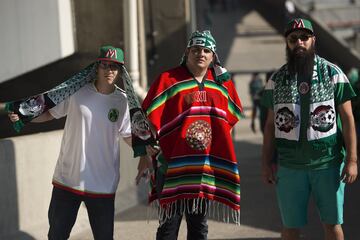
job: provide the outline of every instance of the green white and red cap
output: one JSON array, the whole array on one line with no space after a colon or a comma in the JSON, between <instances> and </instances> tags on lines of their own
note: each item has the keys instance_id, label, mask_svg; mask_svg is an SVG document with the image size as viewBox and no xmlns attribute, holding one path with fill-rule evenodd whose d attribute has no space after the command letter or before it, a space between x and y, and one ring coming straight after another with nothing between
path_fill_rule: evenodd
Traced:
<instances>
[{"instance_id":1,"label":"green white and red cap","mask_svg":"<svg viewBox=\"0 0 360 240\"><path fill-rule=\"evenodd\" d=\"M96 60L99 61L109 61L114 62L120 64L124 64L124 54L122 50L122 49L108 45L106 46L102 46L100 49L100 53Z\"/></svg>"},{"instance_id":2,"label":"green white and red cap","mask_svg":"<svg viewBox=\"0 0 360 240\"><path fill-rule=\"evenodd\" d=\"M308 32L313 35L314 34L314 30L313 29L312 24L309 20L302 18L297 18L290 20L287 25L284 34L286 38L291 32L298 30L304 30Z\"/></svg>"}]
</instances>

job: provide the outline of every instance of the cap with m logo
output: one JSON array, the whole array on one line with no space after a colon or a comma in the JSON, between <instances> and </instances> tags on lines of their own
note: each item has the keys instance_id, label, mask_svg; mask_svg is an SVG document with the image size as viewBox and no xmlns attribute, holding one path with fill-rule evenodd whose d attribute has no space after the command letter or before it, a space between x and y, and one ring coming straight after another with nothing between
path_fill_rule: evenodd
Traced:
<instances>
[{"instance_id":1,"label":"cap with m logo","mask_svg":"<svg viewBox=\"0 0 360 240\"><path fill-rule=\"evenodd\" d=\"M314 34L313 28L311 23L309 20L301 18L296 18L288 22L287 26L284 33L285 37L291 33L292 32L296 30L305 30L311 33L312 34Z\"/></svg>"},{"instance_id":2,"label":"cap with m logo","mask_svg":"<svg viewBox=\"0 0 360 240\"><path fill-rule=\"evenodd\" d=\"M115 62L120 64L124 64L124 55L123 51L119 48L116 48L112 46L102 46L100 49L100 53L97 59L95 60L102 60Z\"/></svg>"}]
</instances>

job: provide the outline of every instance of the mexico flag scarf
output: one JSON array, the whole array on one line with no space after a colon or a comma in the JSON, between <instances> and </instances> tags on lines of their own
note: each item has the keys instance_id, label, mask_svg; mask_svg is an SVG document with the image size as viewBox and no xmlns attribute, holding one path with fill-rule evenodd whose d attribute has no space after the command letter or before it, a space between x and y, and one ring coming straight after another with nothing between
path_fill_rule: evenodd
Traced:
<instances>
[{"instance_id":1,"label":"mexico flag scarf","mask_svg":"<svg viewBox=\"0 0 360 240\"><path fill-rule=\"evenodd\" d=\"M84 69L59 85L46 92L24 99L16 101L10 102L5 103L5 110L8 112L13 112L19 115L20 120L13 124L14 129L19 133L24 126L24 125L40 115L58 104L73 94L86 84L94 80L96 76L96 69L97 65L94 63L88 66Z\"/></svg>"},{"instance_id":2,"label":"mexico flag scarf","mask_svg":"<svg viewBox=\"0 0 360 240\"><path fill-rule=\"evenodd\" d=\"M306 141L312 141L316 140L317 142L336 141L337 135L337 103L350 99L355 95L346 76L339 67L316 55L315 58L311 84L298 84L297 76L291 76L286 63L279 71L275 72L265 87L263 101L273 102L274 108L276 129L275 127L275 139L281 139L286 142L300 142L300 131L301 123L308 125L306 129ZM300 94L305 94L309 91L309 103L308 118L302 119L301 113Z\"/></svg>"},{"instance_id":3,"label":"mexico flag scarf","mask_svg":"<svg viewBox=\"0 0 360 240\"><path fill-rule=\"evenodd\" d=\"M180 211L197 212L205 211L209 214L222 214L225 221L231 219L239 225L240 219L240 180L237 162L230 132L235 123L240 119L242 112L242 107L234 86L231 79L218 84L214 79L214 69L209 69L202 83L198 83L184 65L163 73L153 84L143 103L143 107L149 120L156 129L161 152L154 160L155 172L152 179L152 188L149 201L159 205L159 214L160 224L173 216L180 205ZM164 176L164 184L161 190L157 185L159 174ZM189 201L192 201L192 209L187 208Z\"/></svg>"},{"instance_id":4,"label":"mexico flag scarf","mask_svg":"<svg viewBox=\"0 0 360 240\"><path fill-rule=\"evenodd\" d=\"M24 125L61 102L76 92L86 84L95 80L96 78L96 70L98 66L97 62L90 64L90 65L64 82L48 91L28 98L17 101L9 102L4 105L7 112L13 112L19 115L20 120L13 124L14 129L18 132L20 132ZM149 144L154 145L156 144L155 140L150 130L149 125L133 88L132 81L124 65L120 63L120 71L128 101L130 113L132 134L132 146L134 153L134 157L146 154L145 146Z\"/></svg>"}]
</instances>

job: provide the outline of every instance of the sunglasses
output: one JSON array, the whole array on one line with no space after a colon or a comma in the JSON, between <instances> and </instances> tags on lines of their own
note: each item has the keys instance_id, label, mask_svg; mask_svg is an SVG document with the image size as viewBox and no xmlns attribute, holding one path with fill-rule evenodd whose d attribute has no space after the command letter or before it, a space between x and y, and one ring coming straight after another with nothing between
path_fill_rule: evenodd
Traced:
<instances>
[{"instance_id":1,"label":"sunglasses","mask_svg":"<svg viewBox=\"0 0 360 240\"><path fill-rule=\"evenodd\" d=\"M297 42L298 40L302 40L300 41L305 42L309 40L310 37L311 39L312 35L306 34L302 34L300 35L292 35L288 37L288 41L293 44Z\"/></svg>"},{"instance_id":2,"label":"sunglasses","mask_svg":"<svg viewBox=\"0 0 360 240\"><path fill-rule=\"evenodd\" d=\"M103 61L99 61L99 66L103 69L109 69L113 71L115 70L119 70L120 69L120 65L115 63L107 62Z\"/></svg>"}]
</instances>

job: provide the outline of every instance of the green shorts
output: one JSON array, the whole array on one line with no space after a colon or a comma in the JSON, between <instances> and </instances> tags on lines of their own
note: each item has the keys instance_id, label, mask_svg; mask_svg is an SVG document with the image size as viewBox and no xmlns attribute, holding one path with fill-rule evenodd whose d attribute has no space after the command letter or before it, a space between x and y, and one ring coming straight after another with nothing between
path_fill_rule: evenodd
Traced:
<instances>
[{"instance_id":1,"label":"green shorts","mask_svg":"<svg viewBox=\"0 0 360 240\"><path fill-rule=\"evenodd\" d=\"M276 187L278 202L282 219L283 225L288 228L301 228L307 224L307 216L309 199L312 194L320 215L321 221L326 224L343 224L343 214L344 192L345 185L340 179L342 169L344 164L341 165L326 169L316 170L306 170L292 169L279 166L277 174L277 182Z\"/></svg>"}]
</instances>

